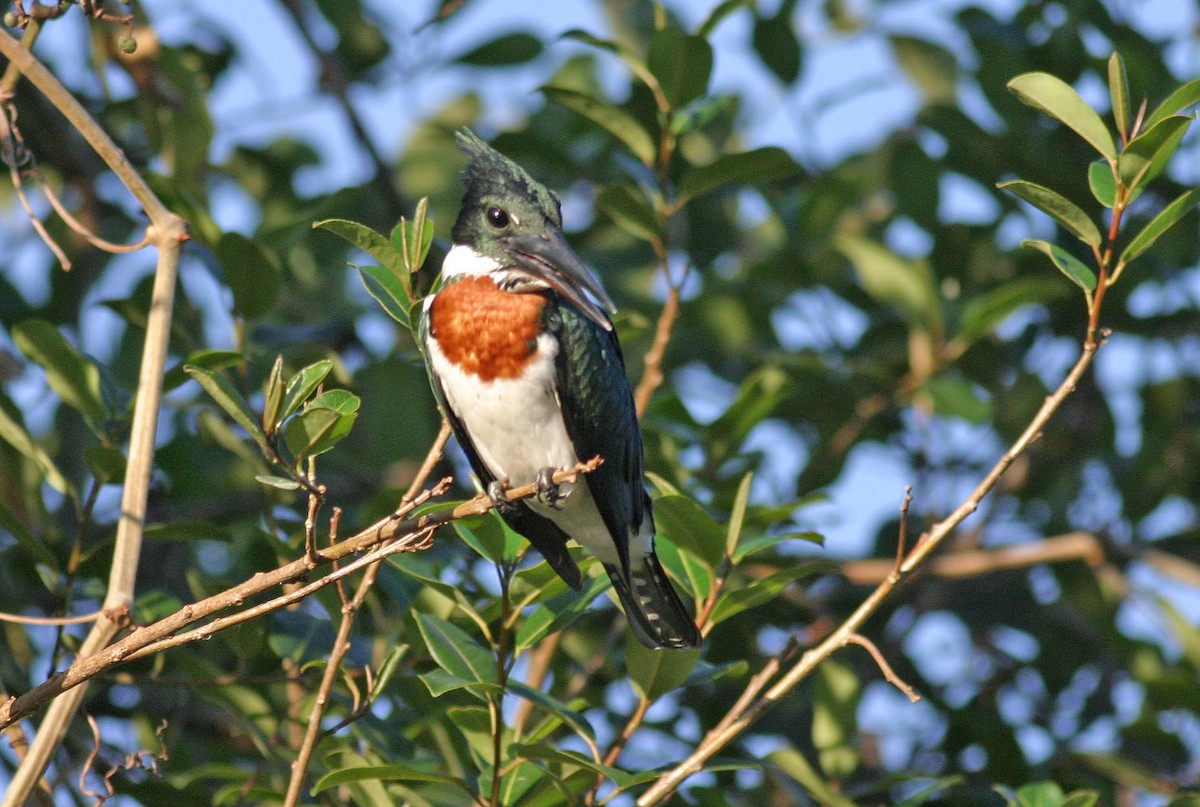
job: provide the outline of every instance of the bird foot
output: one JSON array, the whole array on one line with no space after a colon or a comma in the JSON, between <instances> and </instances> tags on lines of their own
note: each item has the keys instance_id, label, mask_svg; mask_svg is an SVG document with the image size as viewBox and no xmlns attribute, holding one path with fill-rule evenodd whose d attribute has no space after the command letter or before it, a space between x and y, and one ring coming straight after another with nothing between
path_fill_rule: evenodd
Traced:
<instances>
[{"instance_id":1,"label":"bird foot","mask_svg":"<svg viewBox=\"0 0 1200 807\"><path fill-rule=\"evenodd\" d=\"M535 481L538 501L557 510L561 510L560 500L566 499L566 495L561 493L560 486L553 481L553 476L557 469L552 467L544 467L538 471Z\"/></svg>"},{"instance_id":2,"label":"bird foot","mask_svg":"<svg viewBox=\"0 0 1200 807\"><path fill-rule=\"evenodd\" d=\"M508 499L506 492L508 488L508 478L502 480L495 480L489 483L486 488L486 492L497 512L502 515L510 514L516 509L516 505Z\"/></svg>"}]
</instances>

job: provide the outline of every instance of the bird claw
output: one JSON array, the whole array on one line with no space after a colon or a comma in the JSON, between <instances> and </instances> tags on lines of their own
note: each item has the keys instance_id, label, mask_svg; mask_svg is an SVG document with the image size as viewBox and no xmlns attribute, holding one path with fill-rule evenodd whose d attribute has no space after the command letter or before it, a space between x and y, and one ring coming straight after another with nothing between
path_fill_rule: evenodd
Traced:
<instances>
[{"instance_id":1,"label":"bird claw","mask_svg":"<svg viewBox=\"0 0 1200 807\"><path fill-rule=\"evenodd\" d=\"M560 501L567 497L561 493L560 485L553 481L553 476L557 469L550 467L545 467L538 471L535 481L538 501L557 510L561 510Z\"/></svg>"},{"instance_id":2,"label":"bird claw","mask_svg":"<svg viewBox=\"0 0 1200 807\"><path fill-rule=\"evenodd\" d=\"M494 508L502 515L511 513L516 509L516 505L508 499L506 492L508 488L508 479L503 480L495 480L489 483L486 488L486 492L491 501Z\"/></svg>"}]
</instances>

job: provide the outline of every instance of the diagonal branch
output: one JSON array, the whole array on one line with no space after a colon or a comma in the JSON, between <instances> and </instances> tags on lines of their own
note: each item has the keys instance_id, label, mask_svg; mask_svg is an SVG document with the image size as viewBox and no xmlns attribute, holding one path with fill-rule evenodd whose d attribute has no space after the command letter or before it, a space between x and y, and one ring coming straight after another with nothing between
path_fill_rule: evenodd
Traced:
<instances>
[{"instance_id":1,"label":"diagonal branch","mask_svg":"<svg viewBox=\"0 0 1200 807\"><path fill-rule=\"evenodd\" d=\"M803 680L824 660L849 643L869 617L874 614L899 583L910 575L978 506L1012 464L1040 435L1046 424L1076 387L1090 366L1103 339L1088 339L1084 344L1080 356L1059 387L1047 398L1027 427L972 492L953 513L930 528L904 558L845 621L819 644L802 655L797 663L761 696L741 699L720 724L707 734L689 757L659 778L637 801L638 807L661 804L690 776L700 771L707 762Z\"/></svg>"},{"instance_id":2,"label":"diagonal branch","mask_svg":"<svg viewBox=\"0 0 1200 807\"><path fill-rule=\"evenodd\" d=\"M186 627L235 607L277 586L309 576L314 568L304 556L270 571L257 573L246 581L218 594L185 606L178 611L150 625L138 628L115 643L88 655L81 654L72 665L33 689L0 703L0 729L36 713L50 701L117 665L146 654L153 644L156 650L183 643L175 635ZM316 564L325 565L388 542L395 542L466 516L484 514L494 506L488 494L480 494L450 509L439 511L411 519L395 514L383 518L351 538L317 552ZM569 469L555 472L552 480L558 484L578 481L579 475L591 472L602 463L600 456ZM505 491L509 501L518 501L536 495L539 486L532 483ZM217 629L206 626L187 634L187 641L199 640ZM342 568L352 571L381 558L365 556ZM288 603L285 596L272 601L279 607ZM232 617L219 627L235 624ZM390 545L385 549L400 551Z\"/></svg>"}]
</instances>

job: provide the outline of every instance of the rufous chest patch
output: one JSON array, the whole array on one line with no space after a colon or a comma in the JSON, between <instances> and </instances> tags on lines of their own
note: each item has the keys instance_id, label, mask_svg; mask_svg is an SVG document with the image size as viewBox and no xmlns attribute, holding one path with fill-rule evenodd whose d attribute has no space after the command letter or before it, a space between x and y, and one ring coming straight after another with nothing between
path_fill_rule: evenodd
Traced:
<instances>
[{"instance_id":1,"label":"rufous chest patch","mask_svg":"<svg viewBox=\"0 0 1200 807\"><path fill-rule=\"evenodd\" d=\"M431 305L429 314L431 334L447 359L466 373L486 381L517 378L536 355L539 319L546 300L539 294L505 292L498 287L489 276L463 278L447 285L438 292Z\"/></svg>"}]
</instances>

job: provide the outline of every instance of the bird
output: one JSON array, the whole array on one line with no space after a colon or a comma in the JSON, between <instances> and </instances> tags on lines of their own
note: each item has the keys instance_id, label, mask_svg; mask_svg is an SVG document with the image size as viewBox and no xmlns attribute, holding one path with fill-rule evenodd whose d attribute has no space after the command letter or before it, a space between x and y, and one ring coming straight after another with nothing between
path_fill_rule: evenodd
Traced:
<instances>
[{"instance_id":1,"label":"bird","mask_svg":"<svg viewBox=\"0 0 1200 807\"><path fill-rule=\"evenodd\" d=\"M621 349L610 315L616 310L606 292L563 237L560 198L464 126L454 136L468 162L462 176L465 192L441 271L441 286L423 300L419 332L433 393L473 471L506 523L529 541L567 584L578 591L583 584L580 568L567 549L571 538L603 563L636 639L649 648L698 648L702 637L656 556L652 503L644 485L642 436ZM604 463L575 483L554 484L553 473L600 455ZM538 496L511 503L504 494L505 485L537 484Z\"/></svg>"}]
</instances>

